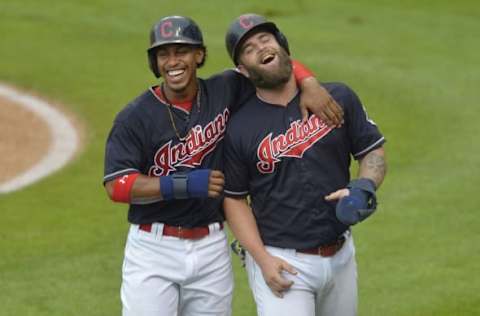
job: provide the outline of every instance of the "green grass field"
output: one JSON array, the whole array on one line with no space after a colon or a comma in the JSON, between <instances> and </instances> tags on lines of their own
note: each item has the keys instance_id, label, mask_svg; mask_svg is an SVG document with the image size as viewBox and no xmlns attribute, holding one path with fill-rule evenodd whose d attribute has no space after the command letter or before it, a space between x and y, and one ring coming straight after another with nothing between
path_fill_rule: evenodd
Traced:
<instances>
[{"instance_id":1,"label":"green grass field","mask_svg":"<svg viewBox=\"0 0 480 316\"><path fill-rule=\"evenodd\" d=\"M192 16L203 29L209 54L206 66L199 73L205 77L214 72L231 66L224 47L224 33L230 21L241 13L252 12L263 14L274 20L288 37L293 55L313 69L322 81L344 81L355 90L387 138L389 173L379 193L379 210L374 217L354 228L359 268L359 315L446 316L480 314L480 222L478 218L480 177L479 109L480 66L478 56L480 48L480 5L474 0L386 1L375 0L323 1L225 1L69 0L2 0L0 4L0 80L37 92L64 104L81 118L86 127L86 147L68 167L35 185L13 194L0 196L0 315L103 315L120 315L119 290L123 248L127 230L126 207L109 202L102 188L104 143L114 116L126 103L155 81L147 66L146 51L150 26L160 17L174 13ZM233 316L256 315L243 270L235 257L236 280Z\"/></svg>"}]
</instances>

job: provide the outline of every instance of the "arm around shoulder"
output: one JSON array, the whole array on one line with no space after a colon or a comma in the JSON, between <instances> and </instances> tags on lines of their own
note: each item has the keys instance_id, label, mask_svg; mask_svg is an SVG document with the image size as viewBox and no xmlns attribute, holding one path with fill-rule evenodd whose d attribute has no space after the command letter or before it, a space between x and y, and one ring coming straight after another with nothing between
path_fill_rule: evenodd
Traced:
<instances>
[{"instance_id":1,"label":"arm around shoulder","mask_svg":"<svg viewBox=\"0 0 480 316\"><path fill-rule=\"evenodd\" d=\"M332 127L338 127L342 125L343 119L343 110L331 96L327 90L320 84L309 69L298 61L292 60L293 73L297 83L301 91L300 109L302 113L303 120L308 119L308 109L325 122Z\"/></svg>"}]
</instances>

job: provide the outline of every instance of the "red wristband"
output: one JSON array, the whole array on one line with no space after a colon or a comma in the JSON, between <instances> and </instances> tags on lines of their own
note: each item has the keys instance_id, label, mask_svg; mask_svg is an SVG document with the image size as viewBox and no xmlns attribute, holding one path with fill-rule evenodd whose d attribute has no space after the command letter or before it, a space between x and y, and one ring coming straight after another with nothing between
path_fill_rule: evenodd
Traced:
<instances>
[{"instance_id":1,"label":"red wristband","mask_svg":"<svg viewBox=\"0 0 480 316\"><path fill-rule=\"evenodd\" d=\"M139 175L139 173L134 173L130 174L117 178L114 182L113 189L112 200L116 202L129 203L131 199L131 191L133 186L136 179Z\"/></svg>"},{"instance_id":2,"label":"red wristband","mask_svg":"<svg viewBox=\"0 0 480 316\"><path fill-rule=\"evenodd\" d=\"M314 73L311 71L305 66L298 61L292 59L292 63L293 71L297 84L298 85L305 79L309 77L314 77Z\"/></svg>"}]
</instances>

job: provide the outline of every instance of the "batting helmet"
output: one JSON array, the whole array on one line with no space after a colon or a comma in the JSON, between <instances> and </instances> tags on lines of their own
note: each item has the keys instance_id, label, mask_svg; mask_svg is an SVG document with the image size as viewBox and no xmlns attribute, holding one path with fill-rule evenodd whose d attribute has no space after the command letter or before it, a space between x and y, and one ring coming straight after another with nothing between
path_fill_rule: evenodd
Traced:
<instances>
[{"instance_id":1,"label":"batting helmet","mask_svg":"<svg viewBox=\"0 0 480 316\"><path fill-rule=\"evenodd\" d=\"M235 65L238 65L238 56L242 42L251 31L260 27L264 28L273 34L281 47L285 49L288 54L290 54L287 38L279 30L273 22L268 21L262 16L255 14L245 14L240 16L230 25L225 38L227 50Z\"/></svg>"},{"instance_id":2,"label":"batting helmet","mask_svg":"<svg viewBox=\"0 0 480 316\"><path fill-rule=\"evenodd\" d=\"M196 23L190 18L181 16L167 16L158 21L152 28L150 34L150 46L147 51L148 53L149 64L150 68L157 78L160 76L156 59L156 50L163 45L172 44L183 44L197 46L206 49L203 42L203 37L200 29ZM205 55L203 60L197 67L201 67L205 60Z\"/></svg>"}]
</instances>

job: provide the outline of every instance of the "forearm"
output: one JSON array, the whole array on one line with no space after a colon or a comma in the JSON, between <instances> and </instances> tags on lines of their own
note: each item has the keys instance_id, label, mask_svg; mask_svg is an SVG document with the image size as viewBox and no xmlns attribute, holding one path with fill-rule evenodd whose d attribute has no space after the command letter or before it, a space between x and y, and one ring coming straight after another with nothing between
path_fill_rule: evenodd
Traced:
<instances>
[{"instance_id":1,"label":"forearm","mask_svg":"<svg viewBox=\"0 0 480 316\"><path fill-rule=\"evenodd\" d=\"M133 202L135 199L152 198L162 198L159 177L152 177L140 174L139 174L134 183L130 191L130 198ZM115 181L117 180L113 180L105 183L105 188L110 198L114 197L113 196Z\"/></svg>"},{"instance_id":2,"label":"forearm","mask_svg":"<svg viewBox=\"0 0 480 316\"><path fill-rule=\"evenodd\" d=\"M313 72L304 65L298 61L296 60L291 60L292 64L293 75L294 75L297 84L301 89L304 82L304 81L311 82L315 82L318 86L318 83L315 77Z\"/></svg>"},{"instance_id":3,"label":"forearm","mask_svg":"<svg viewBox=\"0 0 480 316\"><path fill-rule=\"evenodd\" d=\"M370 152L364 157L360 160L359 165L359 169L358 178L366 178L370 179L375 182L376 188L378 189L382 183L386 174L387 168L385 157L385 152L383 148L379 148Z\"/></svg>"},{"instance_id":4,"label":"forearm","mask_svg":"<svg viewBox=\"0 0 480 316\"><path fill-rule=\"evenodd\" d=\"M301 91L300 107L303 120L306 120L309 116L309 111L311 112L321 119L330 127L339 127L343 122L343 110L331 96L327 90L321 85L319 83L310 70L297 61L292 61L293 71L297 84Z\"/></svg>"},{"instance_id":5,"label":"forearm","mask_svg":"<svg viewBox=\"0 0 480 316\"><path fill-rule=\"evenodd\" d=\"M312 76L308 77L306 77L301 80L302 81L297 81L297 84L301 91L308 91L309 89L314 90L314 89L318 89L325 93L326 94L328 94L328 90L327 92L324 87L320 84L316 78Z\"/></svg>"},{"instance_id":6,"label":"forearm","mask_svg":"<svg viewBox=\"0 0 480 316\"><path fill-rule=\"evenodd\" d=\"M226 197L224 200L224 209L227 222L234 236L238 239L240 243L252 256L256 262L261 262L269 255L266 250L260 236L252 209L248 205L245 199L235 199Z\"/></svg>"},{"instance_id":7,"label":"forearm","mask_svg":"<svg viewBox=\"0 0 480 316\"><path fill-rule=\"evenodd\" d=\"M147 200L151 202L156 202L160 199L166 201L176 199L201 198L217 198L223 193L224 175L220 170L200 169L196 169L186 173L157 177L151 177L136 173L123 176L106 183L105 186L108 194L113 201L134 204L143 203Z\"/></svg>"},{"instance_id":8,"label":"forearm","mask_svg":"<svg viewBox=\"0 0 480 316\"><path fill-rule=\"evenodd\" d=\"M139 175L132 188L131 195L132 200L140 198L162 198L161 191L161 187L160 182L158 177L152 177L144 175Z\"/></svg>"}]
</instances>

